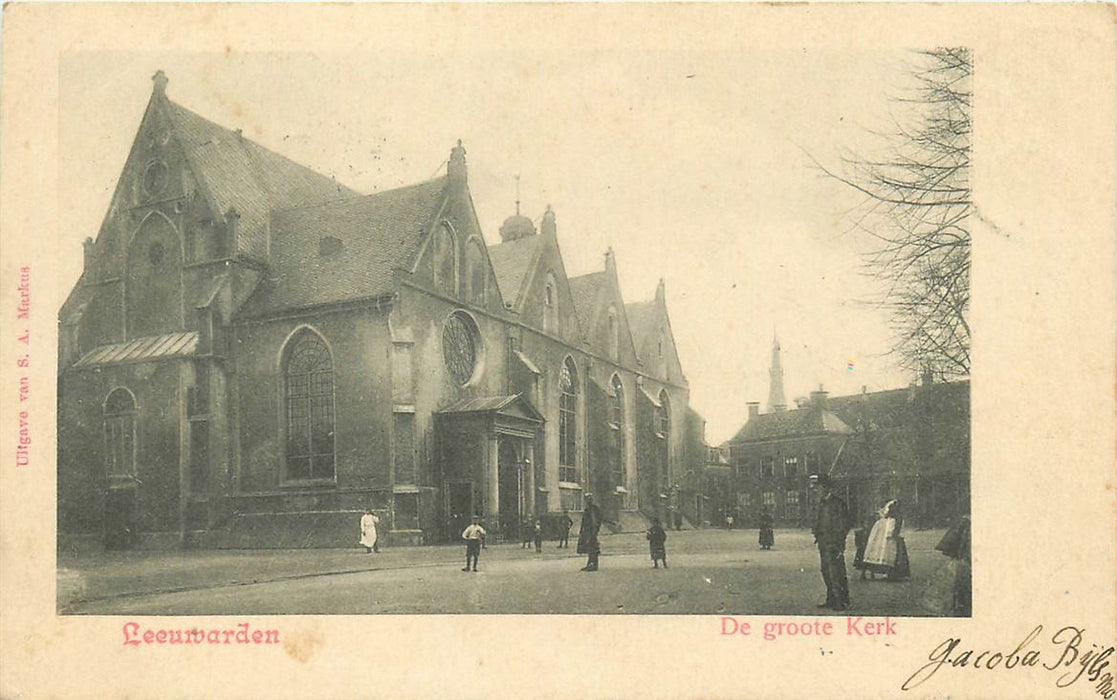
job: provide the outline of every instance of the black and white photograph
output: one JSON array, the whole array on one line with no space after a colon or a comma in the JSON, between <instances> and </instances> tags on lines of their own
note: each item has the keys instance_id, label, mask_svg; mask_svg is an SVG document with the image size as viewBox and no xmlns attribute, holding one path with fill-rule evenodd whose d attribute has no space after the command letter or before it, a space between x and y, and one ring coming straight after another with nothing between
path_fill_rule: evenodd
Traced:
<instances>
[{"instance_id":1,"label":"black and white photograph","mask_svg":"<svg viewBox=\"0 0 1117 700\"><path fill-rule=\"evenodd\" d=\"M5 680L2 696L68 696L96 658L145 669L134 679L114 670L105 696L149 697L156 665L221 658L219 668L252 671L188 681L181 697L434 697L503 697L803 697L832 675L836 697L1045 697L1109 697L1104 662L1113 651L1114 447L1117 306L1113 294L1117 69L1097 60L1115 45L1097 14L1065 8L478 4L24 7L4 12L3 138L5 451L2 568L27 572L23 586L6 573L4 608L38 621L9 628L4 661L38 655ZM342 671L364 653L384 685L355 692ZM1015 661L998 670L969 660L984 652ZM48 656L73 669L58 679L41 675ZM262 669L284 670L257 687Z\"/></svg>"},{"instance_id":2,"label":"black and white photograph","mask_svg":"<svg viewBox=\"0 0 1117 700\"><path fill-rule=\"evenodd\" d=\"M734 82L731 73L758 73L774 56L571 56L408 59L322 61L319 57L181 58L114 58L110 69L91 56L63 66L63 85L80 102L114 101L94 144L79 144L89 190L112 194L73 216L84 261L59 315L58 473L59 611L79 613L212 614L281 613L840 613L969 616L969 308L972 55L964 46L834 56L808 51L782 56L772 82L794 75L801 92L767 97L767 81ZM855 72L863 90L826 93ZM813 108L785 121L810 91ZM565 151L593 149L595 158L569 160ZM671 127L701 119L701 134Z\"/></svg>"}]
</instances>

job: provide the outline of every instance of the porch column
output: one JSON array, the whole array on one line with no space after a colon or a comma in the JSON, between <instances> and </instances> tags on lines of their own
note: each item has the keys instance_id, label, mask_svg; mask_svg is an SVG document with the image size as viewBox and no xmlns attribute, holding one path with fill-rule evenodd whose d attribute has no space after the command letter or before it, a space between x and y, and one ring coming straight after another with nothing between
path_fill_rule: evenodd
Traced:
<instances>
[{"instance_id":1,"label":"porch column","mask_svg":"<svg viewBox=\"0 0 1117 700\"><path fill-rule=\"evenodd\" d=\"M490 434L487 439L487 463L486 467L487 485L486 502L484 506L486 528L491 534L496 532L499 528L499 474L498 470L499 454L499 440L495 434Z\"/></svg>"},{"instance_id":2,"label":"porch column","mask_svg":"<svg viewBox=\"0 0 1117 700\"><path fill-rule=\"evenodd\" d=\"M533 521L538 516L535 512L535 496L536 492L535 477L534 439L525 439L523 442L523 453L525 464L523 465L524 475L524 488L526 493L524 494L525 508L527 515Z\"/></svg>"}]
</instances>

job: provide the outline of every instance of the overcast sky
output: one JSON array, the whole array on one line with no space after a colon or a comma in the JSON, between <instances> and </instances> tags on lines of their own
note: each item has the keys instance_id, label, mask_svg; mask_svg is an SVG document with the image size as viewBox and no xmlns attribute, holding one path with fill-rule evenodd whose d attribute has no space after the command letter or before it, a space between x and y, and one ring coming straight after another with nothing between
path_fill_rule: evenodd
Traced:
<instances>
[{"instance_id":1,"label":"overcast sky","mask_svg":"<svg viewBox=\"0 0 1117 700\"><path fill-rule=\"evenodd\" d=\"M658 278L665 278L672 323L691 390L691 404L708 420L707 439L715 445L731 436L744 420L747 400L766 402L772 332L780 336L788 401L821 384L834 395L904 386L910 379L888 356L890 336L883 313L859 302L873 291L860 273L859 240L846 234L845 213L860 202L855 194L816 172L807 154L833 164L843 149L867 147L867 130L886 128L890 96L902 89L904 55L897 53L636 51L547 53L523 51L441 54L435 49L419 53L168 55L138 54L70 54L61 65L62 190L60 283L79 277L84 237L96 235L151 91L150 77L158 67L166 70L172 100L367 194L439 175L456 138L466 145L471 189L487 241L496 244L498 224L513 211L518 173L521 177L522 212L538 221L547 203L554 206L565 264L571 276L602 269L606 247L614 248L625 302L652 298Z\"/></svg>"}]
</instances>

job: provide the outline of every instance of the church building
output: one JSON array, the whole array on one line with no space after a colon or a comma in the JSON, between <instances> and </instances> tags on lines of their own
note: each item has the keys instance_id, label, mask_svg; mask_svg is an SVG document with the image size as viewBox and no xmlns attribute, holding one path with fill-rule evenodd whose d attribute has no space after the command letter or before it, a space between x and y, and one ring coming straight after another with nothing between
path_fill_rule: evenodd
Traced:
<instances>
[{"instance_id":1,"label":"church building","mask_svg":"<svg viewBox=\"0 0 1117 700\"><path fill-rule=\"evenodd\" d=\"M364 196L173 103L161 70L97 238L84 241L84 271L59 313L58 522L60 538L97 538L109 546L301 547L355 545L361 511L374 510L390 543L453 541L474 513L495 536L514 537L527 519L555 520L564 509L576 516L591 491L611 522L636 526L669 508L667 495L702 440L673 338L662 280L650 301L624 303L611 249L597 272L570 278L562 261L555 212L548 208L538 225L518 211L499 228L500 243L487 244L474 210L462 143L452 148L445 174L426 182Z\"/></svg>"}]
</instances>

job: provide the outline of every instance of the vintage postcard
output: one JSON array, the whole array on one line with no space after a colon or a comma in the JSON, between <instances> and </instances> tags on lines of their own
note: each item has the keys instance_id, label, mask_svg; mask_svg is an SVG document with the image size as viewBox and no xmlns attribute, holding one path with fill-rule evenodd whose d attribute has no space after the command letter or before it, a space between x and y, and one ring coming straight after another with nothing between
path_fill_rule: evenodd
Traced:
<instances>
[{"instance_id":1,"label":"vintage postcard","mask_svg":"<svg viewBox=\"0 0 1117 700\"><path fill-rule=\"evenodd\" d=\"M488 697L699 698L806 697L1111 698L1117 694L1117 75L1112 11L1104 7L793 5L14 5L4 8L0 193L3 332L0 697Z\"/></svg>"}]
</instances>

